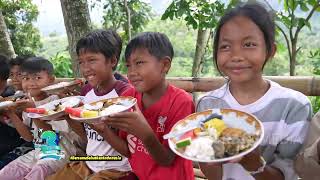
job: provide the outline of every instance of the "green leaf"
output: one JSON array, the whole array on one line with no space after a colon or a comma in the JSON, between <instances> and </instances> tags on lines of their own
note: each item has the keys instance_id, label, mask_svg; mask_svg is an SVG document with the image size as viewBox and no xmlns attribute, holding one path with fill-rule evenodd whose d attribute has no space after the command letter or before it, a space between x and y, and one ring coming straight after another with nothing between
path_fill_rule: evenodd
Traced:
<instances>
[{"instance_id":1,"label":"green leaf","mask_svg":"<svg viewBox=\"0 0 320 180\"><path fill-rule=\"evenodd\" d=\"M309 21L305 21L305 24L311 32L312 29L311 28L311 25Z\"/></svg>"},{"instance_id":2,"label":"green leaf","mask_svg":"<svg viewBox=\"0 0 320 180\"><path fill-rule=\"evenodd\" d=\"M287 28L289 28L291 24L291 19L290 21L289 17L283 16L280 17L281 20Z\"/></svg>"},{"instance_id":3,"label":"green leaf","mask_svg":"<svg viewBox=\"0 0 320 180\"><path fill-rule=\"evenodd\" d=\"M194 28L192 29L197 29L198 28L198 24L196 20L191 16L188 16L184 19L187 21L187 25L190 25Z\"/></svg>"},{"instance_id":4,"label":"green leaf","mask_svg":"<svg viewBox=\"0 0 320 180\"><path fill-rule=\"evenodd\" d=\"M292 9L291 10L291 11L295 11L298 5L299 4L295 1L297 0L288 0L288 8Z\"/></svg>"},{"instance_id":5,"label":"green leaf","mask_svg":"<svg viewBox=\"0 0 320 180\"><path fill-rule=\"evenodd\" d=\"M309 0L307 1L309 5L314 6L317 2L317 0Z\"/></svg>"},{"instance_id":6,"label":"green leaf","mask_svg":"<svg viewBox=\"0 0 320 180\"><path fill-rule=\"evenodd\" d=\"M177 17L180 17L184 15L186 11L189 11L184 7L183 7L179 8L179 10L177 12Z\"/></svg>"},{"instance_id":7,"label":"green leaf","mask_svg":"<svg viewBox=\"0 0 320 180\"><path fill-rule=\"evenodd\" d=\"M302 2L298 4L300 4L300 9L305 12L309 11L309 8L306 6L308 5L303 2Z\"/></svg>"},{"instance_id":8,"label":"green leaf","mask_svg":"<svg viewBox=\"0 0 320 180\"><path fill-rule=\"evenodd\" d=\"M298 27L303 27L305 24L305 20L306 19L301 18L297 19L297 23Z\"/></svg>"},{"instance_id":9,"label":"green leaf","mask_svg":"<svg viewBox=\"0 0 320 180\"><path fill-rule=\"evenodd\" d=\"M169 17L173 17L173 14L175 14L171 11L165 11L165 13L161 16L161 20L165 20Z\"/></svg>"}]
</instances>

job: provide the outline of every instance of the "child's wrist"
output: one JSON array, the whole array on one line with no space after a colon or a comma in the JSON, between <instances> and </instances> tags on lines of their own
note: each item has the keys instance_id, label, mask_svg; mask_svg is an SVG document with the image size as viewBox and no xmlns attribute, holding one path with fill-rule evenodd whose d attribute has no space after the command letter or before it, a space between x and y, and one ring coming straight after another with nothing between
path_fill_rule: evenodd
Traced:
<instances>
[{"instance_id":1,"label":"child's wrist","mask_svg":"<svg viewBox=\"0 0 320 180\"><path fill-rule=\"evenodd\" d=\"M262 166L263 166L264 162L263 164L263 160L262 162L260 158L262 157L259 157L259 159L255 158L251 158L253 157L249 158L245 158L247 159L245 161L241 160L240 163L246 170L252 172L250 171L255 171Z\"/></svg>"},{"instance_id":2,"label":"child's wrist","mask_svg":"<svg viewBox=\"0 0 320 180\"><path fill-rule=\"evenodd\" d=\"M146 131L146 133L144 133L144 135L140 138L143 142L146 146L147 145L154 142L155 140L156 139L157 139L155 135L152 130L150 131Z\"/></svg>"},{"instance_id":3,"label":"child's wrist","mask_svg":"<svg viewBox=\"0 0 320 180\"><path fill-rule=\"evenodd\" d=\"M6 112L6 114L10 119L15 120L17 115L16 114L16 113L10 110Z\"/></svg>"}]
</instances>

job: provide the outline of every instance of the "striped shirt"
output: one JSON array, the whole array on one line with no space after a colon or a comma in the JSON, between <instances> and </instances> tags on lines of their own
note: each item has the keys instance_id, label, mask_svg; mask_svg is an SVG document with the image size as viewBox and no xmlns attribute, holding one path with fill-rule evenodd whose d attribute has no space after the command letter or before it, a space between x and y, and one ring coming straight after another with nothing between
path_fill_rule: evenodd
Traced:
<instances>
[{"instance_id":1,"label":"striped shirt","mask_svg":"<svg viewBox=\"0 0 320 180\"><path fill-rule=\"evenodd\" d=\"M307 134L312 114L312 107L307 97L301 93L291 89L283 87L273 81L267 80L269 82L270 86L269 90L258 100L248 105L240 105L232 95L227 84L216 90L210 92L201 98L198 103L197 111L202 111L213 108L231 108L250 113L256 116L263 123L265 131L265 136L261 144L262 155L269 165L273 166L281 170L287 180L297 179L296 173L294 172L293 165L293 160L299 151L303 144ZM232 163L223 164L223 179L247 180L254 179L240 164Z\"/></svg>"}]
</instances>

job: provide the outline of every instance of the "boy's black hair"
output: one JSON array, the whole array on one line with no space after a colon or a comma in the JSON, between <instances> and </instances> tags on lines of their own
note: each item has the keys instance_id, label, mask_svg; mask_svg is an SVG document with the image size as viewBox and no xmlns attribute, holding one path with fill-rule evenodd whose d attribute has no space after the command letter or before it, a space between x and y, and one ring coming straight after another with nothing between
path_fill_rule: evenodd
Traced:
<instances>
[{"instance_id":1,"label":"boy's black hair","mask_svg":"<svg viewBox=\"0 0 320 180\"><path fill-rule=\"evenodd\" d=\"M263 66L263 68L266 63L272 52L272 47L275 41L275 25L274 20L272 16L261 4L257 3L248 3L244 4L241 4L225 13L225 14L220 20L216 29L214 40L213 50L214 56L214 60L217 68L218 68L217 63L217 57L218 47L220 35L220 31L223 25L233 18L237 16L243 16L249 19L256 24L263 33L265 42L266 43L267 53L266 61L264 62Z\"/></svg>"},{"instance_id":2,"label":"boy's black hair","mask_svg":"<svg viewBox=\"0 0 320 180\"><path fill-rule=\"evenodd\" d=\"M141 48L146 48L151 55L154 56L160 60L161 59L167 56L172 60L174 55L174 52L173 47L169 39L165 34L158 32L144 32L135 37L130 41L125 50L125 56L126 62L134 50Z\"/></svg>"},{"instance_id":3,"label":"boy's black hair","mask_svg":"<svg viewBox=\"0 0 320 180\"><path fill-rule=\"evenodd\" d=\"M18 56L14 58L13 58L9 61L10 69L11 67L16 65L17 66L21 66L26 59L30 57Z\"/></svg>"},{"instance_id":4,"label":"boy's black hair","mask_svg":"<svg viewBox=\"0 0 320 180\"><path fill-rule=\"evenodd\" d=\"M53 75L54 73L54 68L52 63L48 60L42 57L31 57L27 59L26 59L21 66L21 72L32 73L37 73L42 71L46 71L49 75Z\"/></svg>"},{"instance_id":5,"label":"boy's black hair","mask_svg":"<svg viewBox=\"0 0 320 180\"><path fill-rule=\"evenodd\" d=\"M8 62L8 58L5 56L0 54L0 80L3 80L4 81L8 79L10 74L10 68Z\"/></svg>"},{"instance_id":6,"label":"boy's black hair","mask_svg":"<svg viewBox=\"0 0 320 180\"><path fill-rule=\"evenodd\" d=\"M122 48L122 41L120 36L113 30L109 29L107 30L96 30L89 33L78 41L76 47L76 51L78 56L83 50L84 52L88 51L96 53L102 53L105 57L106 58L110 58L114 55L117 59L117 62L113 70L115 70L119 61Z\"/></svg>"}]
</instances>

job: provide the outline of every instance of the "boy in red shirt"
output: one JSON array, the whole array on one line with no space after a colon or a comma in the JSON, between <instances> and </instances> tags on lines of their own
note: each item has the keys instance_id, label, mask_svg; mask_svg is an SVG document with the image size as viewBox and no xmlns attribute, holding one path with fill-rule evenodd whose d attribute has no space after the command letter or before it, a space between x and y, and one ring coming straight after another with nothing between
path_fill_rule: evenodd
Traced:
<instances>
[{"instance_id":1,"label":"boy in red shirt","mask_svg":"<svg viewBox=\"0 0 320 180\"><path fill-rule=\"evenodd\" d=\"M170 68L174 52L171 44L167 36L161 33L151 32L147 32L139 35L130 41L126 48L125 54L126 64L128 68L128 78L134 87L125 92L123 95L136 97L138 100L133 112L125 112L112 115L106 119L105 123L110 126L122 130L122 138L111 134L107 140L118 152L128 157L131 167L140 180L158 180L162 179L179 180L183 179L188 180L194 179L192 162L177 156L169 149L168 141L163 139L163 135L169 132L174 124L188 115L194 112L194 105L191 97L184 91L171 85L166 81L165 77Z\"/></svg>"}]
</instances>

